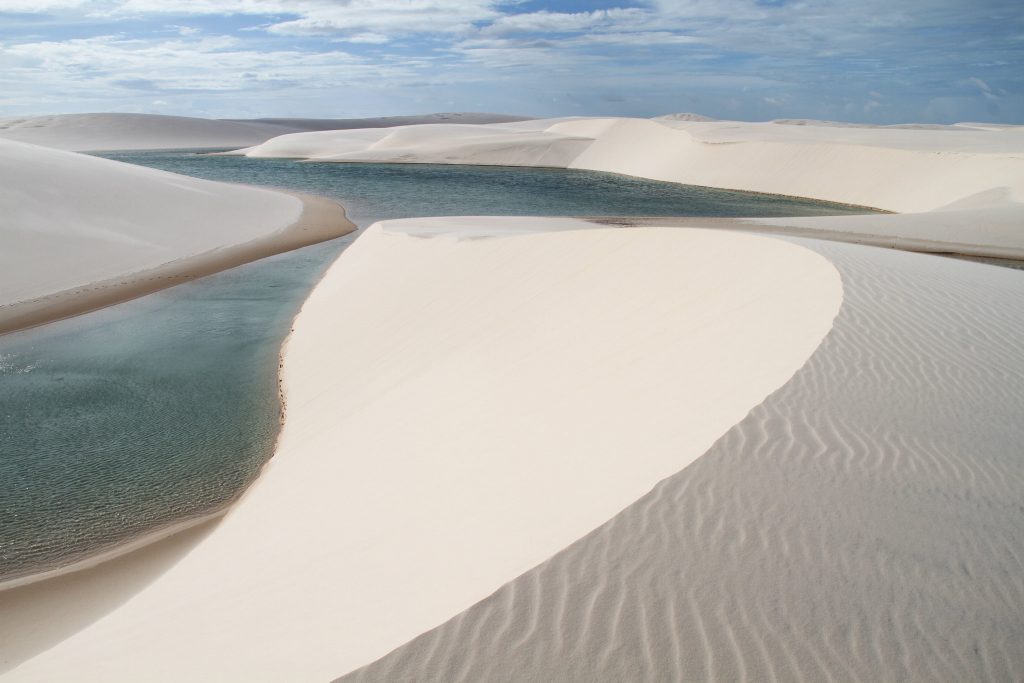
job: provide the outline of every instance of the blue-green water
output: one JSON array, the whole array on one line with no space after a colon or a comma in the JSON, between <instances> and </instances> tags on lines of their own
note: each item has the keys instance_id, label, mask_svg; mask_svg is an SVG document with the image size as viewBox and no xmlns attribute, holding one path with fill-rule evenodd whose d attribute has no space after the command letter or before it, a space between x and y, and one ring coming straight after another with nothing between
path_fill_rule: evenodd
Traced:
<instances>
[{"instance_id":1,"label":"blue-green water","mask_svg":"<svg viewBox=\"0 0 1024 683\"><path fill-rule=\"evenodd\" d=\"M233 500L255 476L270 453L279 425L277 378L279 348L303 299L326 267L353 238L349 237L270 258L83 316L0 337L0 580L47 569L81 558L170 523L207 513ZM485 167L314 164L164 152L109 154L113 158L196 176L286 188L338 198L361 226L378 219L428 215L810 215L851 212L851 208L823 203L679 186L597 173Z\"/></svg>"}]
</instances>

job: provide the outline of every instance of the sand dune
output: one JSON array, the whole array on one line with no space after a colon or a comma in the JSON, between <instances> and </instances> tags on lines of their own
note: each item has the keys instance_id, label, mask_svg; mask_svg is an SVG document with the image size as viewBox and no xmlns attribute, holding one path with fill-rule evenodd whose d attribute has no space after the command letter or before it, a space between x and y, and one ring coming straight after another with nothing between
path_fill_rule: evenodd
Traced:
<instances>
[{"instance_id":1,"label":"sand dune","mask_svg":"<svg viewBox=\"0 0 1024 683\"><path fill-rule=\"evenodd\" d=\"M264 123L292 128L297 131L312 131L378 128L434 123L469 124L509 123L531 120L527 117L489 113L467 112L447 112L421 115L334 119L288 118L227 119L225 121L236 121L244 123Z\"/></svg>"},{"instance_id":2,"label":"sand dune","mask_svg":"<svg viewBox=\"0 0 1024 683\"><path fill-rule=\"evenodd\" d=\"M303 129L287 125L241 121L221 121L186 117L116 113L91 113L0 119L0 138L67 150L82 151L145 149L184 149L219 148L257 144L270 138Z\"/></svg>"},{"instance_id":3,"label":"sand dune","mask_svg":"<svg viewBox=\"0 0 1024 683\"><path fill-rule=\"evenodd\" d=\"M599 137L570 167L622 173L676 182L824 199L902 212L930 212L962 199L998 188L1005 189L1009 201L1024 202L1024 128L1001 131L968 131L964 132L891 130L891 137L874 130L755 124L685 122L674 127L651 121L623 119Z\"/></svg>"},{"instance_id":4,"label":"sand dune","mask_svg":"<svg viewBox=\"0 0 1024 683\"><path fill-rule=\"evenodd\" d=\"M305 119L297 118L235 119L214 120L188 117L121 113L97 113L42 116L0 119L0 138L74 151L87 151L232 148L255 145L277 136L298 132L338 129L355 129L442 122L476 124L518 121L521 117L492 114L460 112L407 116L352 119Z\"/></svg>"},{"instance_id":5,"label":"sand dune","mask_svg":"<svg viewBox=\"0 0 1024 683\"><path fill-rule=\"evenodd\" d=\"M1019 503L1024 480L1024 346L1024 276L1008 269L842 244L800 241L833 261L844 279L844 303L827 339L789 383L752 411L691 466L670 477L602 527L455 618L342 681L766 681L976 681L1012 681L1024 679L1024 575L1021 571L1024 513Z\"/></svg>"},{"instance_id":6,"label":"sand dune","mask_svg":"<svg viewBox=\"0 0 1024 683\"><path fill-rule=\"evenodd\" d=\"M48 680L73 670L83 680L321 680L368 663L473 604L591 530L693 460L801 366L828 331L841 299L839 276L828 261L801 247L770 238L704 230L616 230L575 222L576 230L510 236L545 219L461 219L461 228L437 220L392 222L368 230L335 263L307 302L287 346L286 383L288 414L277 454L236 507L201 539L169 554L160 543L88 572L0 593L0 639L10 680Z\"/></svg>"},{"instance_id":7,"label":"sand dune","mask_svg":"<svg viewBox=\"0 0 1024 683\"><path fill-rule=\"evenodd\" d=\"M249 260L336 236L352 229L341 208L333 203L279 192L201 180L59 150L0 140L0 202L6 213L0 228L0 332L36 324L118 301Z\"/></svg>"}]
</instances>

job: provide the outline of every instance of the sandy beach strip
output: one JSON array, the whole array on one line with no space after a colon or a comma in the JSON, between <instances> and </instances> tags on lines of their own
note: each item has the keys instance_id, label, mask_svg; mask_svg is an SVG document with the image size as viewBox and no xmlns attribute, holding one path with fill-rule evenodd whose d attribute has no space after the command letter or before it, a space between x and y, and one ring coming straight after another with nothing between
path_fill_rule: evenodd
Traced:
<instances>
[{"instance_id":1,"label":"sandy beach strip","mask_svg":"<svg viewBox=\"0 0 1024 683\"><path fill-rule=\"evenodd\" d=\"M44 680L74 669L87 680L219 678L322 680L366 664L478 601L594 528L694 459L797 371L829 331L843 296L839 277L829 262L806 249L776 239L702 230L616 230L578 222L574 229L536 235L537 219L468 219L446 228L443 220L389 222L369 229L332 266L303 308L287 345L284 377L289 410L277 453L242 499L220 520L83 571L0 593L0 634L8 680Z\"/></svg>"},{"instance_id":2,"label":"sandy beach strip","mask_svg":"<svg viewBox=\"0 0 1024 683\"><path fill-rule=\"evenodd\" d=\"M0 140L0 176L5 180L0 196L11 210L0 231L5 246L0 258L0 335L117 303L266 256L337 237L355 230L340 204L321 198L196 179L78 154Z\"/></svg>"}]
</instances>

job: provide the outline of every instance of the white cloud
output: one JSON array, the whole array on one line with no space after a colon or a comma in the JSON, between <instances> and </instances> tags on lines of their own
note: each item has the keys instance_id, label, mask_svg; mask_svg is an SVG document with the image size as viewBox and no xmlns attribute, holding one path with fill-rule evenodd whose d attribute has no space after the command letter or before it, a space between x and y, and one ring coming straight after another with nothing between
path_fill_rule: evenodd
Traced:
<instances>
[{"instance_id":1,"label":"white cloud","mask_svg":"<svg viewBox=\"0 0 1024 683\"><path fill-rule=\"evenodd\" d=\"M344 51L314 52L248 49L238 38L230 36L212 36L195 39L184 38L161 41L147 41L116 36L99 36L87 39L36 42L0 47L0 65L7 76L19 82L25 97L41 91L66 92L95 91L109 93L132 91L163 93L179 91L204 91L209 92L295 86L314 88L350 85L382 78L390 79L411 78L414 71L402 64L370 64Z\"/></svg>"},{"instance_id":2,"label":"white cloud","mask_svg":"<svg viewBox=\"0 0 1024 683\"><path fill-rule=\"evenodd\" d=\"M966 79L968 83L975 85L976 87L984 93L991 93L992 91L991 87L983 80L979 78L973 76Z\"/></svg>"},{"instance_id":3,"label":"white cloud","mask_svg":"<svg viewBox=\"0 0 1024 683\"><path fill-rule=\"evenodd\" d=\"M274 86L288 93L280 98L291 102L296 88L362 87L361 94L389 92L395 100L425 102L437 88L439 106L452 99L451 88L464 86L474 106L481 106L475 93L491 87L490 100L529 114L517 101L543 102L547 113L553 96L564 104L569 93L604 114L614 106L607 93L621 94L625 107L687 108L717 116L741 115L830 118L848 114L877 119L892 116L947 118L955 107L1021 118L1024 77L1018 69L1023 21L1018 0L859 0L794 0L777 4L750 0L646 0L641 7L559 12L553 2L545 9L526 11L518 0L0 0L0 11L49 14L45 21L5 16L0 27L0 103L11 108L30 101L66 104L87 92L121 94L150 89L144 100L121 100L149 107L156 97L176 105L164 92L221 92L225 102L248 93L254 102ZM62 41L47 32L49 26L74 26L75 39ZM241 16L251 28L237 29Z\"/></svg>"},{"instance_id":4,"label":"white cloud","mask_svg":"<svg viewBox=\"0 0 1024 683\"><path fill-rule=\"evenodd\" d=\"M516 14L508 14L500 17L488 25L486 32L500 34L520 32L576 32L606 27L613 27L619 30L625 29L632 25L645 23L651 17L648 11L633 8L625 9L620 8L577 13L563 13L544 11Z\"/></svg>"},{"instance_id":5,"label":"white cloud","mask_svg":"<svg viewBox=\"0 0 1024 683\"><path fill-rule=\"evenodd\" d=\"M197 28L188 26L174 25L170 25L166 28L176 31L179 35L184 36L192 36L200 34L201 30Z\"/></svg>"},{"instance_id":6,"label":"white cloud","mask_svg":"<svg viewBox=\"0 0 1024 683\"><path fill-rule=\"evenodd\" d=\"M379 33L368 32L364 33L359 33L339 39L345 42L360 44L385 44L391 41L391 37Z\"/></svg>"},{"instance_id":7,"label":"white cloud","mask_svg":"<svg viewBox=\"0 0 1024 683\"><path fill-rule=\"evenodd\" d=\"M476 22L483 22L495 19L500 15L492 7L492 0L469 0L462 2L451 0L410 0L406 2L384 2L365 0L353 0L345 6L322 7L303 12L301 18L272 24L269 29L273 33L288 35L330 35L354 32L385 34L444 33L457 33L472 30Z\"/></svg>"}]
</instances>

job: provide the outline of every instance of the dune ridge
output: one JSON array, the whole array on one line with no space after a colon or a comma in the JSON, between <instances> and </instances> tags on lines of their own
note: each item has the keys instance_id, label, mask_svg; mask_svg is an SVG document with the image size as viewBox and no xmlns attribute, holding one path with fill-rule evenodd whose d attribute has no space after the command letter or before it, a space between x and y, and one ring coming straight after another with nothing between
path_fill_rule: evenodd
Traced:
<instances>
[{"instance_id":1,"label":"dune ridge","mask_svg":"<svg viewBox=\"0 0 1024 683\"><path fill-rule=\"evenodd\" d=\"M297 132L336 129L372 128L442 122L486 123L519 121L524 117L482 113L457 112L409 116L343 119L270 118L258 119L215 119L147 114L117 113L94 113L20 117L0 119L0 138L74 151L96 151L228 148L255 145L277 136Z\"/></svg>"},{"instance_id":2,"label":"dune ridge","mask_svg":"<svg viewBox=\"0 0 1024 683\"><path fill-rule=\"evenodd\" d=\"M1014 681L1024 677L1024 580L1020 571L1024 541L1024 512L1018 502L1024 479L1022 412L1024 408L1024 280L1018 271L844 244L797 240L832 260L844 279L844 303L827 339L788 383L755 409L692 465L670 477L602 527L451 620L340 681L516 681L729 680L733 681L958 680Z\"/></svg>"}]
</instances>

